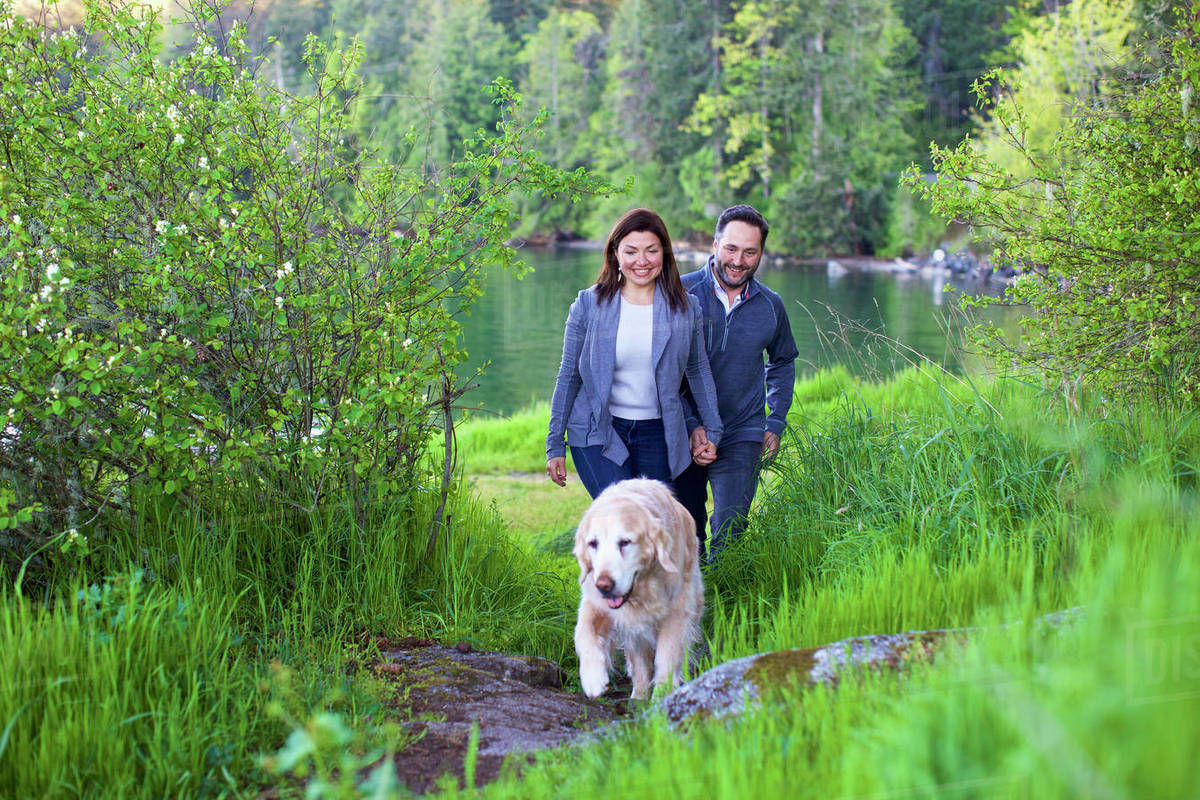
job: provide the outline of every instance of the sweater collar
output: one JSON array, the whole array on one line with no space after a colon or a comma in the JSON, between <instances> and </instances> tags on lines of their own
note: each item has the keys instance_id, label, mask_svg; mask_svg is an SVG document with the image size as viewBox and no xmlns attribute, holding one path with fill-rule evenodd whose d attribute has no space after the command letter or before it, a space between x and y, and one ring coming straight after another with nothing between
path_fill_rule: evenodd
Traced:
<instances>
[{"instance_id":1,"label":"sweater collar","mask_svg":"<svg viewBox=\"0 0 1200 800\"><path fill-rule=\"evenodd\" d=\"M724 288L720 283L715 274L715 256L710 254L705 267L705 279L710 284L710 288L714 293L719 292L725 292ZM744 302L753 294L757 292L757 278L752 276L742 288L733 306L740 302Z\"/></svg>"}]
</instances>

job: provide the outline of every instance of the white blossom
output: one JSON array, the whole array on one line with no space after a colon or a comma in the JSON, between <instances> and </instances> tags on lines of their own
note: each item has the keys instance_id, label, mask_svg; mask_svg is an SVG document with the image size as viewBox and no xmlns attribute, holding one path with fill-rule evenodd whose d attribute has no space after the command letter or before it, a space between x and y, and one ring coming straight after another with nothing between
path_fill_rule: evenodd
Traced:
<instances>
[{"instance_id":1,"label":"white blossom","mask_svg":"<svg viewBox=\"0 0 1200 800\"><path fill-rule=\"evenodd\" d=\"M162 220L158 220L155 224L155 228L157 232L161 234L166 233L170 226L169 222Z\"/></svg>"},{"instance_id":2,"label":"white blossom","mask_svg":"<svg viewBox=\"0 0 1200 800\"><path fill-rule=\"evenodd\" d=\"M282 309L284 305L284 298L281 296L276 296L274 299L275 306L279 309Z\"/></svg>"},{"instance_id":3,"label":"white blossom","mask_svg":"<svg viewBox=\"0 0 1200 800\"><path fill-rule=\"evenodd\" d=\"M14 214L12 218L13 225L20 226L22 223L22 218L18 215Z\"/></svg>"},{"instance_id":4,"label":"white blossom","mask_svg":"<svg viewBox=\"0 0 1200 800\"><path fill-rule=\"evenodd\" d=\"M184 142L184 137L180 134L176 133L172 142L177 145L182 145Z\"/></svg>"},{"instance_id":5,"label":"white blossom","mask_svg":"<svg viewBox=\"0 0 1200 800\"><path fill-rule=\"evenodd\" d=\"M198 163L198 167L205 170L209 169L208 159L204 156L201 156Z\"/></svg>"}]
</instances>

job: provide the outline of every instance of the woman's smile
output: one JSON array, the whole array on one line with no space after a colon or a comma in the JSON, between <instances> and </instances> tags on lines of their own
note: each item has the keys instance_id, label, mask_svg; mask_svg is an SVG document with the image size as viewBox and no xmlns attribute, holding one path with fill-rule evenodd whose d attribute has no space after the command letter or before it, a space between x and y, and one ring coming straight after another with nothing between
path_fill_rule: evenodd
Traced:
<instances>
[{"instance_id":1,"label":"woman's smile","mask_svg":"<svg viewBox=\"0 0 1200 800\"><path fill-rule=\"evenodd\" d=\"M663 269L663 247L657 235L649 231L635 231L624 237L618 244L616 250L618 265L626 281L634 287L641 289L651 288Z\"/></svg>"}]
</instances>

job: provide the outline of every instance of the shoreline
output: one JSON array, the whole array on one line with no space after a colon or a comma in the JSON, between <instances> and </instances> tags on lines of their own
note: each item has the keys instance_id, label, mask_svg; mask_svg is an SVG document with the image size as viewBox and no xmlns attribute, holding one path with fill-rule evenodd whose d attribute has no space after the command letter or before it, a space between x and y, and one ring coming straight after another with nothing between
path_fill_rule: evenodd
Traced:
<instances>
[{"instance_id":1,"label":"shoreline","mask_svg":"<svg viewBox=\"0 0 1200 800\"><path fill-rule=\"evenodd\" d=\"M824 257L766 253L761 266L768 270L802 268L817 270L824 269L832 279L851 273L881 273L916 276L928 279L957 275L988 282L1009 283L1018 273L1011 269L997 269L985 258L978 257L966 250L948 256L941 250L935 250L931 256L919 259L891 258L863 255L849 255ZM526 239L512 238L505 244L515 249L599 251L603 249L603 242L588 239L556 240L550 237L531 237ZM706 263L712 251L706 248L698 248L689 241L673 241L672 246L678 263L697 268Z\"/></svg>"}]
</instances>

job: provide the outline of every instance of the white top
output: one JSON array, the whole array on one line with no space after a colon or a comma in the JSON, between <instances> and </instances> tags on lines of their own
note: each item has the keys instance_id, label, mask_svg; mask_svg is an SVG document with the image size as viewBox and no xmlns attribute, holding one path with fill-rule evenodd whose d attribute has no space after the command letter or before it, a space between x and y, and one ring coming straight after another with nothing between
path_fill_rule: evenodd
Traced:
<instances>
[{"instance_id":1,"label":"white top","mask_svg":"<svg viewBox=\"0 0 1200 800\"><path fill-rule=\"evenodd\" d=\"M636 420L656 419L661 416L657 395L652 360L653 305L638 305L630 303L622 296L616 340L614 375L609 400L610 411L614 417Z\"/></svg>"}]
</instances>

